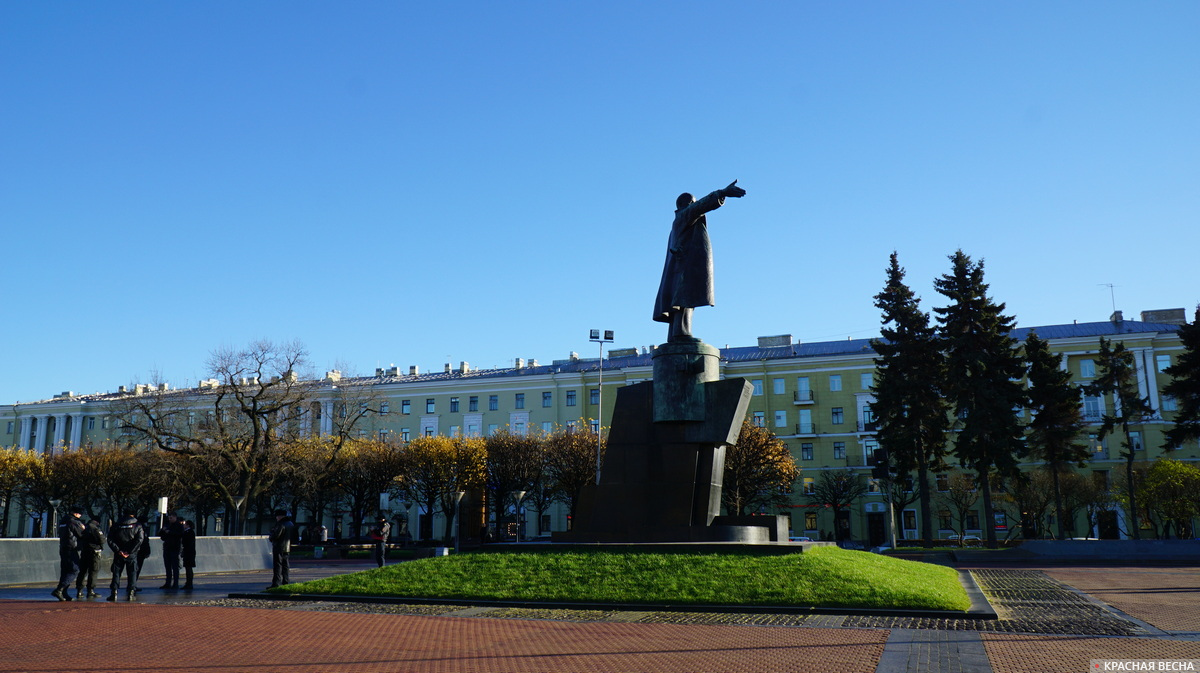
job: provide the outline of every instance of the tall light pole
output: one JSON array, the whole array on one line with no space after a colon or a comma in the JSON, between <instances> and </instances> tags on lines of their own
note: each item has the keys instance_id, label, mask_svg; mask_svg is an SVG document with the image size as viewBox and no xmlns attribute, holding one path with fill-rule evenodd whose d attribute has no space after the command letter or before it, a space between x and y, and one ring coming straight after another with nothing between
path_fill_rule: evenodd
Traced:
<instances>
[{"instance_id":1,"label":"tall light pole","mask_svg":"<svg viewBox=\"0 0 1200 673\"><path fill-rule=\"evenodd\" d=\"M613 343L615 333L611 330L605 330L591 329L589 340L599 344L599 378L598 387L597 432L596 482L599 486L601 474L602 444L601 436L603 389L603 349L605 343Z\"/></svg>"}]
</instances>

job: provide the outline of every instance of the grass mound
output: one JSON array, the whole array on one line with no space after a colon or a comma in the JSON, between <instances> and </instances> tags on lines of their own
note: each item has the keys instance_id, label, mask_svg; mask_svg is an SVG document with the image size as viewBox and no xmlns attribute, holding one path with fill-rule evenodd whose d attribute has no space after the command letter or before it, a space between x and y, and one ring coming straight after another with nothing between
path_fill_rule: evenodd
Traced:
<instances>
[{"instance_id":1,"label":"grass mound","mask_svg":"<svg viewBox=\"0 0 1200 673\"><path fill-rule=\"evenodd\" d=\"M966 610L971 605L954 569L835 547L824 547L789 555L583 552L478 553L420 560L288 586L285 591L310 594L376 596L414 598L511 600L680 605L744 605Z\"/></svg>"}]
</instances>

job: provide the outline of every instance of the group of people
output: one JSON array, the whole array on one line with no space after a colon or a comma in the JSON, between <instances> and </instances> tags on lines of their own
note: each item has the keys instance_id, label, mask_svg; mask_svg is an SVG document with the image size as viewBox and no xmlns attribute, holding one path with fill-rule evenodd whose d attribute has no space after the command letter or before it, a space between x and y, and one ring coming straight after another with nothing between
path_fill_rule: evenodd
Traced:
<instances>
[{"instance_id":1,"label":"group of people","mask_svg":"<svg viewBox=\"0 0 1200 673\"><path fill-rule=\"evenodd\" d=\"M116 601L123 575L126 579L126 599L132 601L139 590L136 583L146 559L151 553L144 520L129 512L110 527L106 535L98 520L83 521L84 508L71 507L68 515L58 527L60 563L60 579L51 595L61 601L99 597L94 587L104 547L108 546L113 552L109 601ZM160 531L167 579L161 588L191 590L196 559L195 531L191 522L179 519L175 513L170 513ZM186 570L186 582L179 587L179 570L182 565ZM73 599L69 591L73 582L76 588L76 595Z\"/></svg>"}]
</instances>

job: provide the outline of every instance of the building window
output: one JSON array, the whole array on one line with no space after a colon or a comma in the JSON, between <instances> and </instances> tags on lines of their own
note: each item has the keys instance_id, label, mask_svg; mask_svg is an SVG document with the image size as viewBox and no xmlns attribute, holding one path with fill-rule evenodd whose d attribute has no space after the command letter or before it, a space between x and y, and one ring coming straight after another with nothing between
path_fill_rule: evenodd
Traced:
<instances>
[{"instance_id":1,"label":"building window","mask_svg":"<svg viewBox=\"0 0 1200 673\"><path fill-rule=\"evenodd\" d=\"M390 431L386 429L382 429L378 431L378 439L381 441L387 441L389 432Z\"/></svg>"},{"instance_id":2,"label":"building window","mask_svg":"<svg viewBox=\"0 0 1200 673\"><path fill-rule=\"evenodd\" d=\"M410 400L402 400L401 405L401 413L406 415L411 413L411 404Z\"/></svg>"},{"instance_id":3,"label":"building window","mask_svg":"<svg viewBox=\"0 0 1200 673\"><path fill-rule=\"evenodd\" d=\"M805 477L803 480L803 491L805 495L815 495L815 483L814 478L809 477Z\"/></svg>"},{"instance_id":4,"label":"building window","mask_svg":"<svg viewBox=\"0 0 1200 673\"><path fill-rule=\"evenodd\" d=\"M87 417L86 430L95 430L95 417ZM12 430L11 423L10 421L9 433L11 434Z\"/></svg>"},{"instance_id":5,"label":"building window","mask_svg":"<svg viewBox=\"0 0 1200 673\"><path fill-rule=\"evenodd\" d=\"M600 403L600 389L590 389L589 394L589 404L596 405Z\"/></svg>"},{"instance_id":6,"label":"building window","mask_svg":"<svg viewBox=\"0 0 1200 673\"><path fill-rule=\"evenodd\" d=\"M498 395L489 395L489 411L494 411L498 410Z\"/></svg>"},{"instance_id":7,"label":"building window","mask_svg":"<svg viewBox=\"0 0 1200 673\"><path fill-rule=\"evenodd\" d=\"M909 530L914 530L917 528L916 521L916 512L913 510L903 510L903 528Z\"/></svg>"},{"instance_id":8,"label":"building window","mask_svg":"<svg viewBox=\"0 0 1200 673\"><path fill-rule=\"evenodd\" d=\"M435 429L431 427L424 428L424 437L431 437L435 436Z\"/></svg>"},{"instance_id":9,"label":"building window","mask_svg":"<svg viewBox=\"0 0 1200 673\"><path fill-rule=\"evenodd\" d=\"M400 432L402 441L408 442L411 437L411 433L409 428L402 428Z\"/></svg>"},{"instance_id":10,"label":"building window","mask_svg":"<svg viewBox=\"0 0 1200 673\"><path fill-rule=\"evenodd\" d=\"M487 429L487 434L490 436L496 434L498 431L498 424L488 424Z\"/></svg>"},{"instance_id":11,"label":"building window","mask_svg":"<svg viewBox=\"0 0 1200 673\"><path fill-rule=\"evenodd\" d=\"M565 405L569 407L574 407L577 403L577 391L573 390L566 391L566 396Z\"/></svg>"},{"instance_id":12,"label":"building window","mask_svg":"<svg viewBox=\"0 0 1200 673\"><path fill-rule=\"evenodd\" d=\"M773 394L780 395L785 393L785 380L781 378L777 378L773 380Z\"/></svg>"},{"instance_id":13,"label":"building window","mask_svg":"<svg viewBox=\"0 0 1200 673\"><path fill-rule=\"evenodd\" d=\"M589 422L590 428L592 433L599 434L600 430L600 425L599 420L595 419L591 419Z\"/></svg>"},{"instance_id":14,"label":"building window","mask_svg":"<svg viewBox=\"0 0 1200 673\"><path fill-rule=\"evenodd\" d=\"M844 423L844 411L842 407L833 407L831 410L831 423L834 425L840 425Z\"/></svg>"},{"instance_id":15,"label":"building window","mask_svg":"<svg viewBox=\"0 0 1200 673\"><path fill-rule=\"evenodd\" d=\"M971 530L980 530L979 517L978 512L972 510L967 513L966 522L966 529Z\"/></svg>"},{"instance_id":16,"label":"building window","mask_svg":"<svg viewBox=\"0 0 1200 673\"><path fill-rule=\"evenodd\" d=\"M1084 420L1091 421L1100 420L1103 413L1102 399L1100 397L1086 396L1083 399L1083 410Z\"/></svg>"},{"instance_id":17,"label":"building window","mask_svg":"<svg viewBox=\"0 0 1200 673\"><path fill-rule=\"evenodd\" d=\"M813 460L813 448L814 448L812 443L801 443L801 461L809 461Z\"/></svg>"},{"instance_id":18,"label":"building window","mask_svg":"<svg viewBox=\"0 0 1200 673\"><path fill-rule=\"evenodd\" d=\"M6 434L13 434L14 428L14 422L9 420L6 424ZM89 417L89 421L91 420Z\"/></svg>"},{"instance_id":19,"label":"building window","mask_svg":"<svg viewBox=\"0 0 1200 673\"><path fill-rule=\"evenodd\" d=\"M765 412L753 412L753 416L752 421L755 426L760 427L765 427Z\"/></svg>"},{"instance_id":20,"label":"building window","mask_svg":"<svg viewBox=\"0 0 1200 673\"><path fill-rule=\"evenodd\" d=\"M1165 395L1161 399L1161 407L1162 411L1177 411L1177 403L1174 397Z\"/></svg>"},{"instance_id":21,"label":"building window","mask_svg":"<svg viewBox=\"0 0 1200 673\"><path fill-rule=\"evenodd\" d=\"M455 413L459 412L460 401L458 397L450 397L450 413Z\"/></svg>"},{"instance_id":22,"label":"building window","mask_svg":"<svg viewBox=\"0 0 1200 673\"><path fill-rule=\"evenodd\" d=\"M752 380L753 390L753 395L758 396L763 395L763 381L760 379Z\"/></svg>"},{"instance_id":23,"label":"building window","mask_svg":"<svg viewBox=\"0 0 1200 673\"><path fill-rule=\"evenodd\" d=\"M542 394L542 408L550 408L553 404L551 391L544 391Z\"/></svg>"},{"instance_id":24,"label":"building window","mask_svg":"<svg viewBox=\"0 0 1200 673\"><path fill-rule=\"evenodd\" d=\"M546 434L550 434L553 430L553 422L542 422L542 432Z\"/></svg>"},{"instance_id":25,"label":"building window","mask_svg":"<svg viewBox=\"0 0 1200 673\"><path fill-rule=\"evenodd\" d=\"M864 391L869 391L873 384L873 373L860 373L860 389Z\"/></svg>"},{"instance_id":26,"label":"building window","mask_svg":"<svg viewBox=\"0 0 1200 673\"><path fill-rule=\"evenodd\" d=\"M1170 355L1166 354L1156 355L1156 367L1158 373L1164 373L1167 368L1171 366Z\"/></svg>"},{"instance_id":27,"label":"building window","mask_svg":"<svg viewBox=\"0 0 1200 673\"><path fill-rule=\"evenodd\" d=\"M842 390L842 379L840 374L829 375L829 388L831 392L837 392Z\"/></svg>"},{"instance_id":28,"label":"building window","mask_svg":"<svg viewBox=\"0 0 1200 673\"><path fill-rule=\"evenodd\" d=\"M385 415L389 414L390 406L388 401L382 401L380 407L380 414Z\"/></svg>"},{"instance_id":29,"label":"building window","mask_svg":"<svg viewBox=\"0 0 1200 673\"><path fill-rule=\"evenodd\" d=\"M817 516L816 512L805 512L805 531L815 531L818 529Z\"/></svg>"},{"instance_id":30,"label":"building window","mask_svg":"<svg viewBox=\"0 0 1200 673\"><path fill-rule=\"evenodd\" d=\"M1131 448L1135 451L1140 451L1144 449L1140 431L1131 431L1129 434L1129 441Z\"/></svg>"},{"instance_id":31,"label":"building window","mask_svg":"<svg viewBox=\"0 0 1200 673\"><path fill-rule=\"evenodd\" d=\"M1081 378L1094 378L1096 374L1094 359L1084 359L1080 361L1080 374Z\"/></svg>"},{"instance_id":32,"label":"building window","mask_svg":"<svg viewBox=\"0 0 1200 673\"><path fill-rule=\"evenodd\" d=\"M876 494L880 492L879 480L875 479L868 479L868 493Z\"/></svg>"},{"instance_id":33,"label":"building window","mask_svg":"<svg viewBox=\"0 0 1200 673\"><path fill-rule=\"evenodd\" d=\"M479 405L479 400L478 396L470 396L468 400L468 408L469 412L477 412Z\"/></svg>"},{"instance_id":34,"label":"building window","mask_svg":"<svg viewBox=\"0 0 1200 673\"><path fill-rule=\"evenodd\" d=\"M525 393L516 393L514 399L514 403L515 409L525 409Z\"/></svg>"},{"instance_id":35,"label":"building window","mask_svg":"<svg viewBox=\"0 0 1200 673\"><path fill-rule=\"evenodd\" d=\"M426 401L426 413L431 414L435 413L435 398L428 398Z\"/></svg>"},{"instance_id":36,"label":"building window","mask_svg":"<svg viewBox=\"0 0 1200 673\"><path fill-rule=\"evenodd\" d=\"M945 474L937 474L935 477L935 482L937 491L942 492L948 492L949 490L948 476Z\"/></svg>"},{"instance_id":37,"label":"building window","mask_svg":"<svg viewBox=\"0 0 1200 673\"><path fill-rule=\"evenodd\" d=\"M834 442L833 447L834 454L834 458L840 460L846 458L846 446L845 442Z\"/></svg>"},{"instance_id":38,"label":"building window","mask_svg":"<svg viewBox=\"0 0 1200 673\"><path fill-rule=\"evenodd\" d=\"M786 411L780 410L775 412L775 427L787 427L787 415Z\"/></svg>"},{"instance_id":39,"label":"building window","mask_svg":"<svg viewBox=\"0 0 1200 673\"><path fill-rule=\"evenodd\" d=\"M524 437L526 434L526 424L523 422L517 422L512 424L512 428L513 434Z\"/></svg>"},{"instance_id":40,"label":"building window","mask_svg":"<svg viewBox=\"0 0 1200 673\"><path fill-rule=\"evenodd\" d=\"M942 510L938 512L938 521L939 529L944 530L953 530L953 525L951 513L947 510Z\"/></svg>"},{"instance_id":41,"label":"building window","mask_svg":"<svg viewBox=\"0 0 1200 673\"><path fill-rule=\"evenodd\" d=\"M479 437L479 425L473 423L467 425L467 436L472 437Z\"/></svg>"}]
</instances>

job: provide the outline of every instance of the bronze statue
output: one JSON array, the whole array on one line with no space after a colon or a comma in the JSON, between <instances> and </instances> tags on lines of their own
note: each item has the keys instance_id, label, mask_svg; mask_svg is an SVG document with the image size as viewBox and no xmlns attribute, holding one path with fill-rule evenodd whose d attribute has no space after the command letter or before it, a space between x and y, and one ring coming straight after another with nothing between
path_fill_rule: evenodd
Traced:
<instances>
[{"instance_id":1,"label":"bronze statue","mask_svg":"<svg viewBox=\"0 0 1200 673\"><path fill-rule=\"evenodd\" d=\"M686 192L678 197L663 273L654 308L654 321L669 323L668 342L695 340L691 331L691 320L694 307L714 305L713 268L711 245L707 232L705 214L722 206L726 197L740 198L746 194L745 190L738 187L736 179L726 187L713 192L698 200Z\"/></svg>"}]
</instances>

